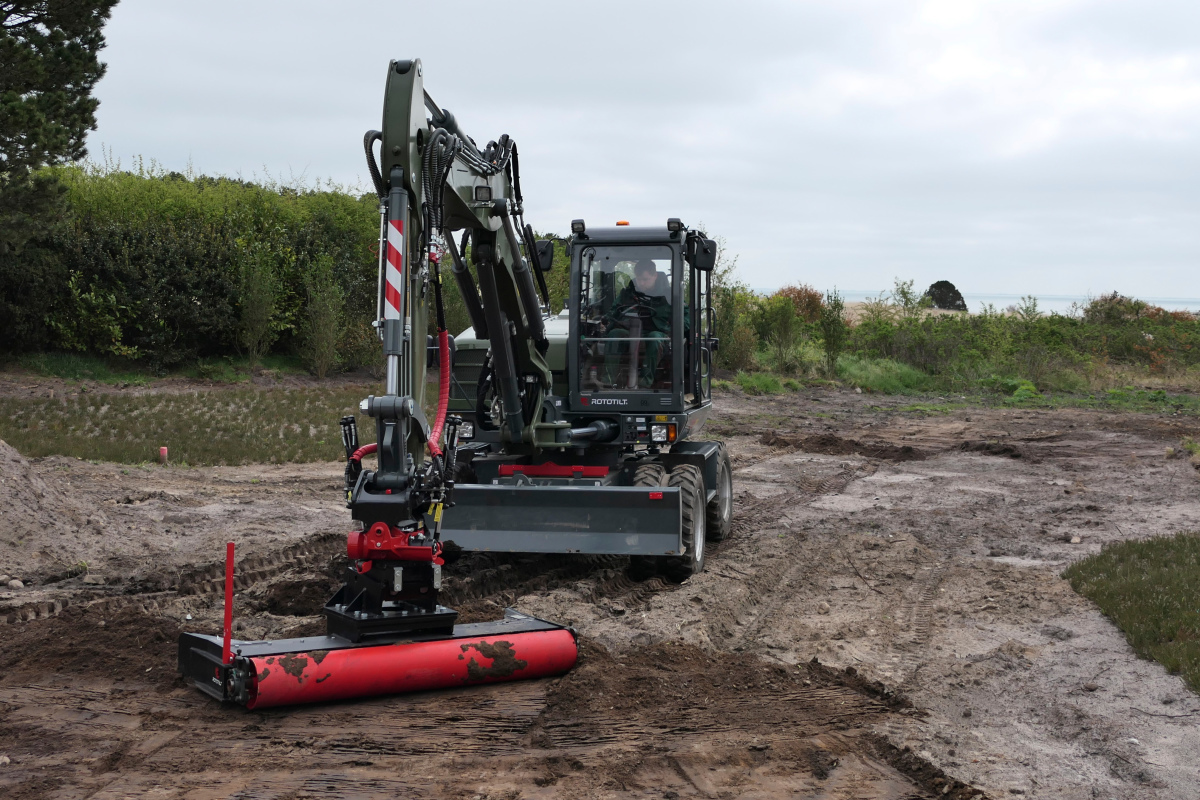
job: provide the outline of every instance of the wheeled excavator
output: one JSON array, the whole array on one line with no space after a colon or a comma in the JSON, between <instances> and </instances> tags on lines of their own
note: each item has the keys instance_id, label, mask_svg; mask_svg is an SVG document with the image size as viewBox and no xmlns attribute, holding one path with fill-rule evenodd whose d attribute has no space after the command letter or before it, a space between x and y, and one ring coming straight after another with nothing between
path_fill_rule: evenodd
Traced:
<instances>
[{"instance_id":1,"label":"wheeled excavator","mask_svg":"<svg viewBox=\"0 0 1200 800\"><path fill-rule=\"evenodd\" d=\"M373 421L376 442L360 444L356 417L342 418L347 503L352 518L345 583L325 606L326 636L270 641L232 641L229 612L233 583L228 576L225 636L183 633L179 646L179 670L208 695L252 708L559 674L573 667L578 653L572 629L512 611L494 622L456 624L457 613L438 602L446 560L465 551L627 555L635 571L682 581L703 569L706 542L720 541L729 532L732 503L731 466L723 443L697 439L711 409L712 356L717 347L711 299L716 243L672 217L658 227L593 227L574 219L569 239L537 238L524 216L517 145L505 135L481 148L424 89L421 60L396 60L388 66L382 131L367 131L364 141L369 173L380 200L380 257L376 321L385 363L384 390L361 401L359 413ZM552 314L546 276L555 261L556 245L563 245L570 271L569 298L560 313ZM464 301L472 327L455 338L447 331L442 293L447 270ZM432 419L426 418L426 374L437 363L440 390ZM427 335L432 310L437 334Z\"/></svg>"}]
</instances>

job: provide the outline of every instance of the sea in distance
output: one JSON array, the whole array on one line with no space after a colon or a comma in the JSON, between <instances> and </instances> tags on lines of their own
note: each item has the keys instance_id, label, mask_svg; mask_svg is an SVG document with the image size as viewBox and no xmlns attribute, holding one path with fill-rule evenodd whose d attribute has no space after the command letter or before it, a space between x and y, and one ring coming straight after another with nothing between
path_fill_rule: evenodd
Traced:
<instances>
[{"instance_id":1,"label":"sea in distance","mask_svg":"<svg viewBox=\"0 0 1200 800\"><path fill-rule=\"evenodd\" d=\"M1074 304L1080 308L1099 295L1040 295L1031 293L1037 300L1039 312L1066 314L1070 312ZM977 294L964 292L963 297L971 313L977 313L990 304L1000 311L1019 304L1025 295L1015 294ZM1183 298L1139 297L1137 299L1169 311L1200 311L1200 298ZM886 298L889 292L885 290L879 291L839 290L844 302L861 302L878 298L882 295ZM773 290L755 289L756 294L770 295Z\"/></svg>"}]
</instances>

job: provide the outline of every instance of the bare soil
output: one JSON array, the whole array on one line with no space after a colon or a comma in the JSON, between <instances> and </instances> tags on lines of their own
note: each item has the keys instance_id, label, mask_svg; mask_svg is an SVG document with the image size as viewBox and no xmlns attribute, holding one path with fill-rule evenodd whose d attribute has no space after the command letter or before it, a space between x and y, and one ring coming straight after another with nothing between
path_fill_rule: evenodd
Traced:
<instances>
[{"instance_id":1,"label":"bare soil","mask_svg":"<svg viewBox=\"0 0 1200 800\"><path fill-rule=\"evenodd\" d=\"M564 678L261 712L219 707L182 683L173 670L179 630L218 631L223 542L238 542L237 636L244 638L295 636L322 630L318 610L345 566L339 464L192 469L130 467L0 453L0 571L27 583L0 598L0 795L13 798L658 797L1000 798L1179 798L1200 796L1200 700L1157 664L1137 659L1112 625L1059 577L1065 565L1116 540L1200 528L1200 479L1185 458L1167 459L1165 449L1200 428L1195 417L969 408L938 414L901 409L911 401L824 390L754 399L735 391L718 397L714 435L725 435L734 460L736 497L734 533L709 553L707 571L682 585L631 579L621 558L466 556L448 570L445 596L469 620L494 619L506 605L576 626L582 637L581 664Z\"/></svg>"}]
</instances>

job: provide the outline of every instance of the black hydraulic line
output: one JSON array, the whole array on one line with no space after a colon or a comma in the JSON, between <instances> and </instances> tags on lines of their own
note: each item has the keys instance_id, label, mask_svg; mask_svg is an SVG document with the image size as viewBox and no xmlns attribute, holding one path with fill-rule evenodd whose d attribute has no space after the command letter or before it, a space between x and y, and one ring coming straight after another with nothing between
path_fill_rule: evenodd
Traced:
<instances>
[{"instance_id":1,"label":"black hydraulic line","mask_svg":"<svg viewBox=\"0 0 1200 800\"><path fill-rule=\"evenodd\" d=\"M374 130L368 130L364 136L364 146L369 172L378 197L382 200L387 194L385 185L373 152L373 146L374 142L382 139L382 132Z\"/></svg>"},{"instance_id":2,"label":"black hydraulic line","mask_svg":"<svg viewBox=\"0 0 1200 800\"><path fill-rule=\"evenodd\" d=\"M505 417L509 430L510 440L520 442L523 437L524 428L521 397L509 334L508 324L500 308L500 302L495 273L495 259L494 234L477 231L474 238L473 257L478 267L480 288L482 293L483 307L489 333L494 373L499 382ZM479 241L486 237L493 241Z\"/></svg>"},{"instance_id":3,"label":"black hydraulic line","mask_svg":"<svg viewBox=\"0 0 1200 800\"><path fill-rule=\"evenodd\" d=\"M471 155L475 161L482 161L482 157L474 141L462 131L455 117L449 110L439 107L427 92L424 92L425 107L429 110L435 128L443 128L458 138L466 161L471 159Z\"/></svg>"},{"instance_id":4,"label":"black hydraulic line","mask_svg":"<svg viewBox=\"0 0 1200 800\"><path fill-rule=\"evenodd\" d=\"M596 420L589 425L581 428L573 428L569 430L572 440L595 440L599 442L610 441L618 432L617 426L609 421L601 420Z\"/></svg>"},{"instance_id":5,"label":"black hydraulic line","mask_svg":"<svg viewBox=\"0 0 1200 800\"><path fill-rule=\"evenodd\" d=\"M526 246L526 251L529 255L544 303L549 309L550 299L544 273L551 265L542 265L537 251L534 233L531 225L525 224L523 228L524 239Z\"/></svg>"},{"instance_id":6,"label":"black hydraulic line","mask_svg":"<svg viewBox=\"0 0 1200 800\"><path fill-rule=\"evenodd\" d=\"M490 409L486 401L487 393L492 387L494 373L491 364L491 355L490 350L486 355L476 382L476 422L481 431L491 431L496 429L491 420Z\"/></svg>"},{"instance_id":7,"label":"black hydraulic line","mask_svg":"<svg viewBox=\"0 0 1200 800\"><path fill-rule=\"evenodd\" d=\"M511 147L510 174L510 178L513 182L516 205L519 213L523 213L523 197L520 182L518 148L513 141Z\"/></svg>"},{"instance_id":8,"label":"black hydraulic line","mask_svg":"<svg viewBox=\"0 0 1200 800\"><path fill-rule=\"evenodd\" d=\"M422 181L425 197L425 210L430 222L427 234L442 233L444 222L444 193L447 179L455 159L461 148L461 138L452 135L443 128L437 128L431 134L425 147L422 163Z\"/></svg>"},{"instance_id":9,"label":"black hydraulic line","mask_svg":"<svg viewBox=\"0 0 1200 800\"><path fill-rule=\"evenodd\" d=\"M500 213L506 238L514 259L513 270L522 306L525 313L533 341L540 353L546 353L548 349L541 309L534 286L532 273L523 257L507 210L501 209Z\"/></svg>"},{"instance_id":10,"label":"black hydraulic line","mask_svg":"<svg viewBox=\"0 0 1200 800\"><path fill-rule=\"evenodd\" d=\"M477 339L487 339L489 331L483 311L474 279L463 259L459 249L453 239L453 235L447 235L445 239L452 258L452 271L462 297L475 334ZM467 239L464 233L464 247Z\"/></svg>"}]
</instances>

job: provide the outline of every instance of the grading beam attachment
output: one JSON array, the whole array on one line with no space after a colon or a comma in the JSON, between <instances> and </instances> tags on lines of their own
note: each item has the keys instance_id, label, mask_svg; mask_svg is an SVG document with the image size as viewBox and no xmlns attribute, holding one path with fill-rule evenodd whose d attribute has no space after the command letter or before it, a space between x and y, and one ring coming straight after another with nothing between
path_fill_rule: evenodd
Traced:
<instances>
[{"instance_id":1,"label":"grading beam attachment","mask_svg":"<svg viewBox=\"0 0 1200 800\"><path fill-rule=\"evenodd\" d=\"M223 637L186 632L179 640L179 668L183 676L211 697L255 709L487 683L548 677L566 673L577 663L577 645L573 630L508 609L501 621L456 625L453 633L412 636L398 640L353 643L334 635L270 641L232 641L232 663L222 663Z\"/></svg>"}]
</instances>

